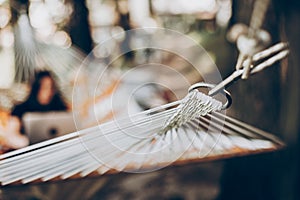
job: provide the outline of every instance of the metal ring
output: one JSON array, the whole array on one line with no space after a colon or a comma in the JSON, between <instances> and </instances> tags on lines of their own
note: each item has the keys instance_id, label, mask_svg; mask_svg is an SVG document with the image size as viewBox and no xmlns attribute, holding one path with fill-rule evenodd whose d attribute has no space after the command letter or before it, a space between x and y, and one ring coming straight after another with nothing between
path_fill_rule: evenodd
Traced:
<instances>
[{"instance_id":1,"label":"metal ring","mask_svg":"<svg viewBox=\"0 0 300 200\"><path fill-rule=\"evenodd\" d=\"M190 92L196 89L205 87L206 88L213 88L216 86L213 84L206 83L202 82L198 82L200 83L196 83L189 87L188 92ZM228 108L230 107L232 103L232 99L231 94L226 90L224 89L220 92L227 98L227 102L224 104L223 105L221 109L223 110Z\"/></svg>"}]
</instances>

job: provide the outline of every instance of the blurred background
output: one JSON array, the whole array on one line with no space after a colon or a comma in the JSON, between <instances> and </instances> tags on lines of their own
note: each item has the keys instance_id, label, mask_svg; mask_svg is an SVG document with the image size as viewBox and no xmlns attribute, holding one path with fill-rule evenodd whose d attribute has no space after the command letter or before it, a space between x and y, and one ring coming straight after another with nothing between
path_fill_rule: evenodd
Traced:
<instances>
[{"instance_id":1,"label":"blurred background","mask_svg":"<svg viewBox=\"0 0 300 200\"><path fill-rule=\"evenodd\" d=\"M208 0L204 1L188 0L52 0L0 0L0 118L1 124L0 141L1 151L5 152L25 146L33 142L21 131L15 137L23 141L22 145L16 145L13 141L7 142L12 136L8 134L7 128L14 109L25 101L31 93L31 86L39 71L50 71L67 110L74 113L79 122L79 128L85 128L112 119L112 113L137 112L170 102L183 97L186 93L187 87L181 83L176 85L177 78L168 72L164 74L158 69L150 72L141 70L137 75L130 76L118 86L120 78L127 71L137 66L149 63L158 63L171 67L183 74L190 84L203 80L202 76L187 62L178 56L169 52L146 49L129 51L119 57L120 52L132 49L139 45L154 42L149 39L138 35L126 35L125 31L138 28L156 27L170 29L188 36L208 52L209 59L200 55L197 59L209 77L214 62L223 78L234 71L238 56L236 41L240 34L247 32L254 8L255 0ZM119 174L87 179L37 185L30 185L11 187L0 189L0 199L231 199L299 199L299 119L300 113L299 104L300 100L299 77L299 26L300 4L297 0L273 0L268 4L262 27L270 35L270 45L281 41L289 43L290 54L288 58L278 62L272 67L246 80L242 80L228 88L233 98L233 105L228 109L227 114L271 133L282 139L287 145L285 149L277 152L218 161L168 168L158 171L139 175L135 174ZM158 85L146 85L134 96L134 100L124 107L121 100L116 102L116 111L102 109L110 99L116 85L121 95L146 80L155 82L159 79L172 83L174 88L165 88ZM95 104L100 113L96 116L90 116ZM104 73L99 84L94 82L101 73ZM166 41L171 44L179 41ZM43 140L53 137L47 136ZM160 42L160 38L155 39Z\"/></svg>"}]
</instances>

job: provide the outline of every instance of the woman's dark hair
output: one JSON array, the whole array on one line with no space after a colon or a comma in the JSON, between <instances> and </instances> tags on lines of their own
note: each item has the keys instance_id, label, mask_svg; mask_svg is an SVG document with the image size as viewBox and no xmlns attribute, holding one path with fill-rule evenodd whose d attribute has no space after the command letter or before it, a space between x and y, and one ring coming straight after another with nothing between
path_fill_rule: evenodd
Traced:
<instances>
[{"instance_id":1,"label":"woman's dark hair","mask_svg":"<svg viewBox=\"0 0 300 200\"><path fill-rule=\"evenodd\" d=\"M37 96L41 86L41 80L45 77L49 77L53 80L53 84L55 89L54 91L55 93L58 92L55 83L51 74L49 71L41 71L37 73L34 80L32 85L30 94L28 99L32 99L32 98L36 99Z\"/></svg>"},{"instance_id":2,"label":"woman's dark hair","mask_svg":"<svg viewBox=\"0 0 300 200\"><path fill-rule=\"evenodd\" d=\"M38 101L37 100L37 97L41 86L41 82L43 78L48 77L52 79L53 86L54 90L54 94L52 99L52 103L53 102L61 104L65 104L61 97L61 95L55 82L52 74L48 71L40 71L36 73L35 78L31 87L31 91L30 93L27 101L34 102Z\"/></svg>"}]
</instances>

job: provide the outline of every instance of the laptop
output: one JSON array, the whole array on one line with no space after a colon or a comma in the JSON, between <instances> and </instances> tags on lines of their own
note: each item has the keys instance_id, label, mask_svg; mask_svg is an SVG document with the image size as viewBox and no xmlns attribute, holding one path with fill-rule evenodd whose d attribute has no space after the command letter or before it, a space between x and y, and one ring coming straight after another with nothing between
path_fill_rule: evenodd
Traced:
<instances>
[{"instance_id":1,"label":"laptop","mask_svg":"<svg viewBox=\"0 0 300 200\"><path fill-rule=\"evenodd\" d=\"M70 133L76 131L76 128L72 112L36 112L29 112L25 114L24 115L22 119L22 120L24 128L26 134L29 138L31 144L37 143Z\"/></svg>"}]
</instances>

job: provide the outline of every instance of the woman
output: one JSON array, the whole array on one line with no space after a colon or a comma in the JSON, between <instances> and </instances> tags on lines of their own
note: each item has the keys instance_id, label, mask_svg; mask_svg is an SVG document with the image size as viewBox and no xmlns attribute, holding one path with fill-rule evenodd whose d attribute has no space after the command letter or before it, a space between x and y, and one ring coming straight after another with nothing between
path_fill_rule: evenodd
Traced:
<instances>
[{"instance_id":1,"label":"woman","mask_svg":"<svg viewBox=\"0 0 300 200\"><path fill-rule=\"evenodd\" d=\"M28 138L20 133L24 133L24 129L21 123L23 115L27 112L39 112L58 111L62 111L67 109L67 107L61 98L56 86L54 80L51 75L48 71L42 71L37 74L34 82L32 86L30 94L27 100L23 103L16 106L13 110L6 126L0 129L0 135L2 139L2 144L1 146L8 150L21 148L29 144Z\"/></svg>"},{"instance_id":2,"label":"woman","mask_svg":"<svg viewBox=\"0 0 300 200\"><path fill-rule=\"evenodd\" d=\"M21 104L16 106L13 110L11 114L14 116L16 116L21 120L24 113L29 112L39 112L58 111L62 111L67 109L67 107L61 98L61 96L58 91L56 86L54 80L51 75L48 71L43 71L38 73L34 82L32 86L31 92L28 98L25 102Z\"/></svg>"}]
</instances>

